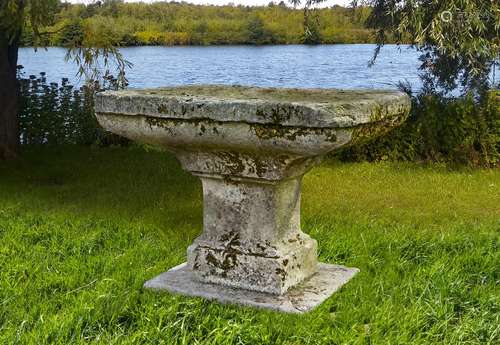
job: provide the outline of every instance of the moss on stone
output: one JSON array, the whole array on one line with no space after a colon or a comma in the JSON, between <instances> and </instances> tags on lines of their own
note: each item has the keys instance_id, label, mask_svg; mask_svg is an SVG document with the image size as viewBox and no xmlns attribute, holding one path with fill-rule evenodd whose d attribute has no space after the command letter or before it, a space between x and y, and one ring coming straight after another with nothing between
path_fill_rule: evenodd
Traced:
<instances>
[{"instance_id":1,"label":"moss on stone","mask_svg":"<svg viewBox=\"0 0 500 345\"><path fill-rule=\"evenodd\" d=\"M349 144L352 145L363 143L386 134L390 131L404 122L408 115L408 108L400 105L397 115L387 116L387 108L385 107L376 108L372 113L371 123L359 125L351 129L351 140Z\"/></svg>"},{"instance_id":2,"label":"moss on stone","mask_svg":"<svg viewBox=\"0 0 500 345\"><path fill-rule=\"evenodd\" d=\"M348 104L353 101L363 98L371 98L375 99L381 95L394 94L394 91L382 90L351 90L329 89L272 88L249 87L245 86L205 85L197 85L195 86L173 87L128 91L134 93L147 95L164 96L180 96L184 97L197 96L204 96L212 98L273 101L280 102L300 102L321 103L342 102Z\"/></svg>"},{"instance_id":3,"label":"moss on stone","mask_svg":"<svg viewBox=\"0 0 500 345\"><path fill-rule=\"evenodd\" d=\"M169 109L167 105L165 104L160 104L158 107L158 112L163 114L167 114L169 111Z\"/></svg>"},{"instance_id":4,"label":"moss on stone","mask_svg":"<svg viewBox=\"0 0 500 345\"><path fill-rule=\"evenodd\" d=\"M206 126L213 125L212 130L214 134L218 135L219 133L216 126L220 126L223 125L223 122L215 121L208 119L182 119L164 118L149 116L145 116L146 123L151 127L155 127L162 128L172 133L172 128L184 123L188 123L192 124L197 127L199 127L199 131L198 135L200 136L204 135L207 131Z\"/></svg>"},{"instance_id":5,"label":"moss on stone","mask_svg":"<svg viewBox=\"0 0 500 345\"><path fill-rule=\"evenodd\" d=\"M245 167L246 165L242 160L240 155L236 152L231 152L227 151L225 152L220 152L216 153L216 156L221 159L224 163L225 167L229 172L232 175L239 175L245 171Z\"/></svg>"},{"instance_id":6,"label":"moss on stone","mask_svg":"<svg viewBox=\"0 0 500 345\"><path fill-rule=\"evenodd\" d=\"M275 125L249 124L258 138L266 140L277 138L281 138L286 139L292 141L296 140L298 136L317 135L325 135L327 142L336 142L337 138L335 129L327 128L318 128L296 127L292 127Z\"/></svg>"}]
</instances>

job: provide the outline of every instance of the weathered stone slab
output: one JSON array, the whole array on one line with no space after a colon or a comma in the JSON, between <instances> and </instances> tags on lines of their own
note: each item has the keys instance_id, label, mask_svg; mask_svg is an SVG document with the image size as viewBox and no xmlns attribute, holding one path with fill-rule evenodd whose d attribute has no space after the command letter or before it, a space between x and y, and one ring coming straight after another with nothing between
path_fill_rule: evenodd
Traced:
<instances>
[{"instance_id":1,"label":"weathered stone slab","mask_svg":"<svg viewBox=\"0 0 500 345\"><path fill-rule=\"evenodd\" d=\"M144 284L144 288L160 291L167 291L184 295L215 300L225 303L245 305L290 313L303 313L311 310L320 304L338 290L360 271L355 268L320 263L316 273L308 279L292 288L282 295L276 295L242 289L238 289L215 284L199 282L185 263L171 269L148 281Z\"/></svg>"},{"instance_id":2,"label":"weathered stone slab","mask_svg":"<svg viewBox=\"0 0 500 345\"><path fill-rule=\"evenodd\" d=\"M391 90L354 90L320 89L266 88L237 86L203 85L194 86L103 92L96 96L96 108L101 112L128 115L139 115L180 120L185 119L192 121L198 119L225 122L243 122L253 124L275 124L280 126L310 128L340 128L351 127L384 119L393 119L396 114L404 114L409 106L409 99L403 92Z\"/></svg>"}]
</instances>

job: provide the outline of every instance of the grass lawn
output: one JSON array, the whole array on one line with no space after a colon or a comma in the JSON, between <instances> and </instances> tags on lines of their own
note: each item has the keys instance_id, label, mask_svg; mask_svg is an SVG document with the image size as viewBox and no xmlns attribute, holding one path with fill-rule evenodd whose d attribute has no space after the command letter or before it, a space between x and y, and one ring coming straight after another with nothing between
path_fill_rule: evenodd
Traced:
<instances>
[{"instance_id":1,"label":"grass lawn","mask_svg":"<svg viewBox=\"0 0 500 345\"><path fill-rule=\"evenodd\" d=\"M139 148L47 148L26 150L18 162L0 162L0 344L290 344L500 344L500 170L451 170L438 166L423 167L413 164L348 164L329 161L311 171L304 179L302 209L302 228L318 240L320 261L358 267L362 272L313 312L303 315L289 315L237 306L221 305L201 299L154 293L142 289L143 282L184 261L187 247L202 229L201 186L197 179L182 171L175 158L165 153L145 151Z\"/></svg>"}]
</instances>

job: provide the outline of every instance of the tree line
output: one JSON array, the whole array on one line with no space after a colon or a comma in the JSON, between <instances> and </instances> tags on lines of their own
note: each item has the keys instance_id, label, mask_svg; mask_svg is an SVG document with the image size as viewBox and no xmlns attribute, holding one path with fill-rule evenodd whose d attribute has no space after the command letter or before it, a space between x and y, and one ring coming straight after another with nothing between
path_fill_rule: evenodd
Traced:
<instances>
[{"instance_id":1,"label":"tree line","mask_svg":"<svg viewBox=\"0 0 500 345\"><path fill-rule=\"evenodd\" d=\"M53 22L42 30L51 34L42 37L42 45L57 46L94 46L96 40L106 40L116 46L161 45L214 45L237 44L300 44L375 43L374 31L365 27L365 22L370 13L370 7L346 8L339 6L310 10L313 18L304 25L304 14L302 9L295 8L284 2L277 3L271 2L266 6L254 7L229 5L225 6L197 5L179 2L126 3L121 0L106 0L92 3L88 5L81 4L59 3ZM36 44L34 30L23 30L22 45L29 46Z\"/></svg>"}]
</instances>

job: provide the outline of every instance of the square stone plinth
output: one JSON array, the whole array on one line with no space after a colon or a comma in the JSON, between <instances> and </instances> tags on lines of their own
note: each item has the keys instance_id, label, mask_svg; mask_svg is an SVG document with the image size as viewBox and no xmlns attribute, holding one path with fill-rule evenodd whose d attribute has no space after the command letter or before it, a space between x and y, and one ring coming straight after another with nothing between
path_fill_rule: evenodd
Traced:
<instances>
[{"instance_id":1,"label":"square stone plinth","mask_svg":"<svg viewBox=\"0 0 500 345\"><path fill-rule=\"evenodd\" d=\"M344 266L319 263L317 272L305 281L295 286L282 295L278 295L242 289L238 289L216 284L204 283L197 280L187 264L183 263L146 282L143 286L148 289L171 292L189 296L200 297L225 303L245 305L291 313L303 313L311 310L320 304L351 279L360 270L356 268L349 268Z\"/></svg>"}]
</instances>

